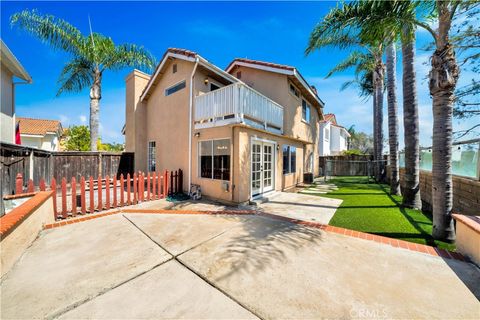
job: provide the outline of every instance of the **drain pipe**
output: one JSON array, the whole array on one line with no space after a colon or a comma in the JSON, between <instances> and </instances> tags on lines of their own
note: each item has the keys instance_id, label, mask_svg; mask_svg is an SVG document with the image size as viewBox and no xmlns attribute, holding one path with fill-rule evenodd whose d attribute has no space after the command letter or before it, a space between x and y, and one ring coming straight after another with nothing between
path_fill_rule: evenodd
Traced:
<instances>
[{"instance_id":1,"label":"drain pipe","mask_svg":"<svg viewBox=\"0 0 480 320\"><path fill-rule=\"evenodd\" d=\"M189 108L189 148L188 153L189 157L188 174L188 193L190 194L191 185L192 177L192 134L193 134L192 130L192 126L193 102L193 83L194 77L199 61L198 55L195 60L195 64L190 78L190 87L189 91L190 95Z\"/></svg>"}]
</instances>

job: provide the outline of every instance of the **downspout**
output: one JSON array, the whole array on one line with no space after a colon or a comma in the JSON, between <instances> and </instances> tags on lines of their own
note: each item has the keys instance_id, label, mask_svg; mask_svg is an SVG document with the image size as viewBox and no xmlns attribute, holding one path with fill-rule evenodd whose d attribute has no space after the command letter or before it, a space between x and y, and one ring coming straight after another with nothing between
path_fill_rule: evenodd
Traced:
<instances>
[{"instance_id":1,"label":"downspout","mask_svg":"<svg viewBox=\"0 0 480 320\"><path fill-rule=\"evenodd\" d=\"M190 78L190 87L189 116L189 148L188 153L189 157L188 178L188 192L190 193L191 184L192 176L192 137L193 131L192 133L192 129L193 101L193 83L194 77L199 61L198 55L195 60L195 64Z\"/></svg>"}]
</instances>

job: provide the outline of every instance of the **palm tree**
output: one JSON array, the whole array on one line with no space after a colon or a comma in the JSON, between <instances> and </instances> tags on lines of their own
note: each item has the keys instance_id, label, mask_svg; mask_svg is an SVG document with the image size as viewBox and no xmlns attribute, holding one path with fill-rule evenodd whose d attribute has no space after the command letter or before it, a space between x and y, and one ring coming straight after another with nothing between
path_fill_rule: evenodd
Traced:
<instances>
[{"instance_id":1,"label":"palm tree","mask_svg":"<svg viewBox=\"0 0 480 320\"><path fill-rule=\"evenodd\" d=\"M105 70L117 71L126 67L152 69L156 63L152 55L142 47L131 44L115 45L111 38L95 33L84 35L75 27L63 20L50 15L43 15L34 10L24 10L11 16L11 26L17 26L32 34L55 49L66 51L72 55L72 60L65 65L58 80L59 87L57 96L65 92L79 92L88 87L90 88L90 147L92 151L97 151L97 141L99 137L99 111L101 95L102 77Z\"/></svg>"},{"instance_id":2,"label":"palm tree","mask_svg":"<svg viewBox=\"0 0 480 320\"><path fill-rule=\"evenodd\" d=\"M396 91L396 52L395 43L391 42L387 47L386 54L387 73L388 111L389 148L390 158L390 192L394 195L400 195L399 161L398 158L398 121L397 112L398 114Z\"/></svg>"},{"instance_id":3,"label":"palm tree","mask_svg":"<svg viewBox=\"0 0 480 320\"><path fill-rule=\"evenodd\" d=\"M347 59L332 70L327 77L334 72L342 71L353 66L360 64L361 61L366 62L365 56L369 56L373 59L373 63L369 64L372 80L373 90L373 103L374 151L374 160L376 160L375 173L377 181L381 180L382 175L381 164L383 149L383 98L385 66L382 59L383 53L385 47L384 38L368 39L361 37L361 31L355 23L355 20L361 18L358 14L361 10L358 9L356 4L344 4L343 6L332 9L314 29L310 36L309 42L305 51L307 55L315 51L328 46L344 49L357 49ZM366 67L365 63L362 68Z\"/></svg>"}]
</instances>

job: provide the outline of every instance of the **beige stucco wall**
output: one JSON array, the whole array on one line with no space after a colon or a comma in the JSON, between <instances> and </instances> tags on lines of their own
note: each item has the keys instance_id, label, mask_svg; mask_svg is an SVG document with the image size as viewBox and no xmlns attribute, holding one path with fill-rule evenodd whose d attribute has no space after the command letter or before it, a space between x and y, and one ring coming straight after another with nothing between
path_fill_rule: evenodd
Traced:
<instances>
[{"instance_id":1,"label":"beige stucco wall","mask_svg":"<svg viewBox=\"0 0 480 320\"><path fill-rule=\"evenodd\" d=\"M144 118L142 104L139 100L140 96L149 80L150 76L137 70L133 70L126 78L126 92L125 137L125 151L130 152L135 152L136 130L137 116L139 121ZM139 126L139 130L138 134L144 135L144 126Z\"/></svg>"},{"instance_id":2,"label":"beige stucco wall","mask_svg":"<svg viewBox=\"0 0 480 320\"><path fill-rule=\"evenodd\" d=\"M478 230L475 230L471 227L462 222L457 219L456 228L456 246L458 251L467 256L478 265L480 265L480 234Z\"/></svg>"},{"instance_id":3,"label":"beige stucco wall","mask_svg":"<svg viewBox=\"0 0 480 320\"><path fill-rule=\"evenodd\" d=\"M319 122L321 118L318 108L314 107L315 102L309 97L297 97L290 93L289 87L290 83L287 75L280 74L262 70L240 66L231 71L235 76L237 72L241 72L241 80L261 93L278 103L284 107L284 135L312 143L305 148L303 157L306 161L310 153L314 153L313 173L318 176L318 156L319 132L320 126ZM308 123L302 120L302 98L306 100L311 105L310 120ZM307 169L309 163L304 163L304 169Z\"/></svg>"},{"instance_id":4,"label":"beige stucco wall","mask_svg":"<svg viewBox=\"0 0 480 320\"><path fill-rule=\"evenodd\" d=\"M47 200L40 205L24 220L12 231L4 238L2 238L0 243L1 261L0 269L2 277L14 264L35 239L45 224L53 223L53 199L50 194ZM38 194L31 199L21 205L26 207L30 206L28 201L35 201L35 197L44 196L39 194Z\"/></svg>"},{"instance_id":5,"label":"beige stucco wall","mask_svg":"<svg viewBox=\"0 0 480 320\"><path fill-rule=\"evenodd\" d=\"M1 64L1 89L0 93L1 99L0 127L0 141L10 143L14 143L15 125L14 99L13 90L13 77L12 73L8 70L4 64Z\"/></svg>"}]
</instances>

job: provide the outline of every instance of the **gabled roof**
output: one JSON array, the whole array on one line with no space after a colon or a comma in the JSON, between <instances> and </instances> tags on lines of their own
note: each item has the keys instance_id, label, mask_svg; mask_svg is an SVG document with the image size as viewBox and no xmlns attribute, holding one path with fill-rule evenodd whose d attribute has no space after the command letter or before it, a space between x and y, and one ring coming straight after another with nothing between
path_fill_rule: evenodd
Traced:
<instances>
[{"instance_id":1,"label":"gabled roof","mask_svg":"<svg viewBox=\"0 0 480 320\"><path fill-rule=\"evenodd\" d=\"M142 93L140 100L142 101L148 98L156 84L156 82L165 64L168 59L175 58L187 61L196 62L220 76L232 82L241 82L233 76L211 63L197 53L186 49L174 48L168 48L162 57L153 74Z\"/></svg>"},{"instance_id":2,"label":"gabled roof","mask_svg":"<svg viewBox=\"0 0 480 320\"><path fill-rule=\"evenodd\" d=\"M41 119L37 119L17 117L16 122L20 124L20 134L35 135L45 136L48 133L53 133L59 135L61 135L63 131L62 126L60 121L56 120Z\"/></svg>"},{"instance_id":3,"label":"gabled roof","mask_svg":"<svg viewBox=\"0 0 480 320\"><path fill-rule=\"evenodd\" d=\"M2 40L0 39L1 62L1 63L5 65L8 70L13 73L13 75L30 83L32 82L32 78L21 64Z\"/></svg>"},{"instance_id":4,"label":"gabled roof","mask_svg":"<svg viewBox=\"0 0 480 320\"><path fill-rule=\"evenodd\" d=\"M330 122L331 125L339 128L344 130L346 134L350 137L350 134L346 128L342 126L337 123L335 114L331 113L329 113L324 115L324 119L320 122L327 123L325 122Z\"/></svg>"},{"instance_id":5,"label":"gabled roof","mask_svg":"<svg viewBox=\"0 0 480 320\"><path fill-rule=\"evenodd\" d=\"M316 92L316 89L311 87L297 69L293 66L285 65L262 61L243 58L235 58L227 67L225 72L229 72L236 66L244 66L268 71L287 75L294 76L312 97L323 107L324 103L320 98Z\"/></svg>"}]
</instances>

